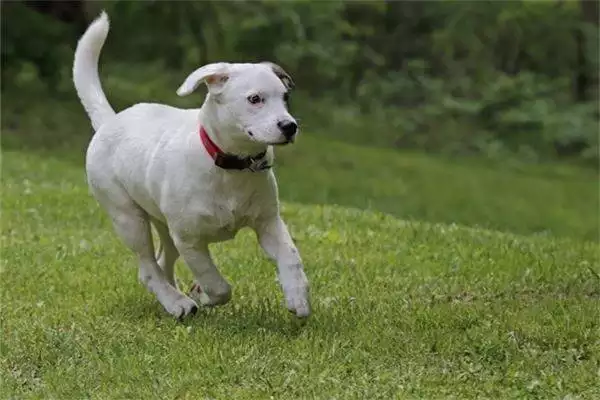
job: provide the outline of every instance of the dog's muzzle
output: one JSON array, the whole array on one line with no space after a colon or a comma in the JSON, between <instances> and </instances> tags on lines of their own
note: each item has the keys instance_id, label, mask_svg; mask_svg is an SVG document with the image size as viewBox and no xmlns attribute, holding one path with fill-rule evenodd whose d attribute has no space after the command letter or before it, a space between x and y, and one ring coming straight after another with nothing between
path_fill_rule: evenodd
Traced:
<instances>
[{"instance_id":1,"label":"dog's muzzle","mask_svg":"<svg viewBox=\"0 0 600 400\"><path fill-rule=\"evenodd\" d=\"M281 121L276 124L286 139L288 143L293 141L294 136L296 135L298 126L295 122L291 121Z\"/></svg>"}]
</instances>

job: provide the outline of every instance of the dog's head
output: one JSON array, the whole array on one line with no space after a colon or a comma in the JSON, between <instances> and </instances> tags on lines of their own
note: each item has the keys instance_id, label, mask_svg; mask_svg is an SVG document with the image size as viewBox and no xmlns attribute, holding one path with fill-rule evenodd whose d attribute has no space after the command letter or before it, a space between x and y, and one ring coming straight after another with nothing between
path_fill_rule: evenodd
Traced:
<instances>
[{"instance_id":1,"label":"dog's head","mask_svg":"<svg viewBox=\"0 0 600 400\"><path fill-rule=\"evenodd\" d=\"M206 65L191 73L177 91L177 95L184 96L190 94L204 81L208 89L208 96L206 101L210 103L211 117L218 126L235 133L240 138L268 145L286 144L293 142L298 130L297 122L290 114L287 107L289 94L294 85L290 76L278 65L268 62L254 64L245 64L216 63Z\"/></svg>"}]
</instances>

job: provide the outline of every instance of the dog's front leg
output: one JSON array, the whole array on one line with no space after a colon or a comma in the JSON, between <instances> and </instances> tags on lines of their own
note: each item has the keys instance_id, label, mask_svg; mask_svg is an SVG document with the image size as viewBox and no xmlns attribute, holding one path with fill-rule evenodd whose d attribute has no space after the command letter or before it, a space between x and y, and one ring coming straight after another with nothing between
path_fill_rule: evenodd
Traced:
<instances>
[{"instance_id":1,"label":"dog's front leg","mask_svg":"<svg viewBox=\"0 0 600 400\"><path fill-rule=\"evenodd\" d=\"M310 313L309 288L308 281L303 268L302 260L285 224L279 215L265 221L257 227L256 231L260 244L269 257L277 264L279 281L285 297L288 310L295 313L298 317L307 317Z\"/></svg>"},{"instance_id":2,"label":"dog's front leg","mask_svg":"<svg viewBox=\"0 0 600 400\"><path fill-rule=\"evenodd\" d=\"M208 243L201 243L191 242L179 239L175 235L174 242L179 252L194 275L195 283L190 294L190 296L205 306L211 306L225 304L231 299L231 287L227 281L221 276L211 257L208 247Z\"/></svg>"}]
</instances>

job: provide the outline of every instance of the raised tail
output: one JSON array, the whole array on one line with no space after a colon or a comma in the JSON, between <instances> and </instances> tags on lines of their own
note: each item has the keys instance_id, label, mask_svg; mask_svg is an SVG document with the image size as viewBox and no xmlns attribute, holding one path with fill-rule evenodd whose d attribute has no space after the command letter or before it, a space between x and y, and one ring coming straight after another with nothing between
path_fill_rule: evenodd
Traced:
<instances>
[{"instance_id":1,"label":"raised tail","mask_svg":"<svg viewBox=\"0 0 600 400\"><path fill-rule=\"evenodd\" d=\"M107 13L103 12L88 28L79 41L75 52L73 68L73 80L78 95L91 121L94 129L96 132L105 121L116 114L108 102L101 85L98 72L98 64L99 56L109 30L109 22Z\"/></svg>"}]
</instances>

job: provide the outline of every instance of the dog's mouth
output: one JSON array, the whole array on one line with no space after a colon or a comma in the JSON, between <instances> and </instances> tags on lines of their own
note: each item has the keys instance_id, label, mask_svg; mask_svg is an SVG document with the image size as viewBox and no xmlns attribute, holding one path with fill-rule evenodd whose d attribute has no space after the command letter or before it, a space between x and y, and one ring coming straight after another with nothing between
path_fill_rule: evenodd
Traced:
<instances>
[{"instance_id":1,"label":"dog's mouth","mask_svg":"<svg viewBox=\"0 0 600 400\"><path fill-rule=\"evenodd\" d=\"M295 141L295 135L294 137L288 138L278 142L274 142L268 143L268 145L277 146L283 146L294 143Z\"/></svg>"},{"instance_id":2,"label":"dog's mouth","mask_svg":"<svg viewBox=\"0 0 600 400\"><path fill-rule=\"evenodd\" d=\"M292 137L278 142L266 142L263 144L274 146L284 146L295 142L295 136ZM252 140L259 142L256 138L252 131L248 130L245 131Z\"/></svg>"},{"instance_id":3,"label":"dog's mouth","mask_svg":"<svg viewBox=\"0 0 600 400\"><path fill-rule=\"evenodd\" d=\"M280 142L270 143L270 145L277 146L284 146L293 143L293 140L287 140Z\"/></svg>"}]
</instances>

